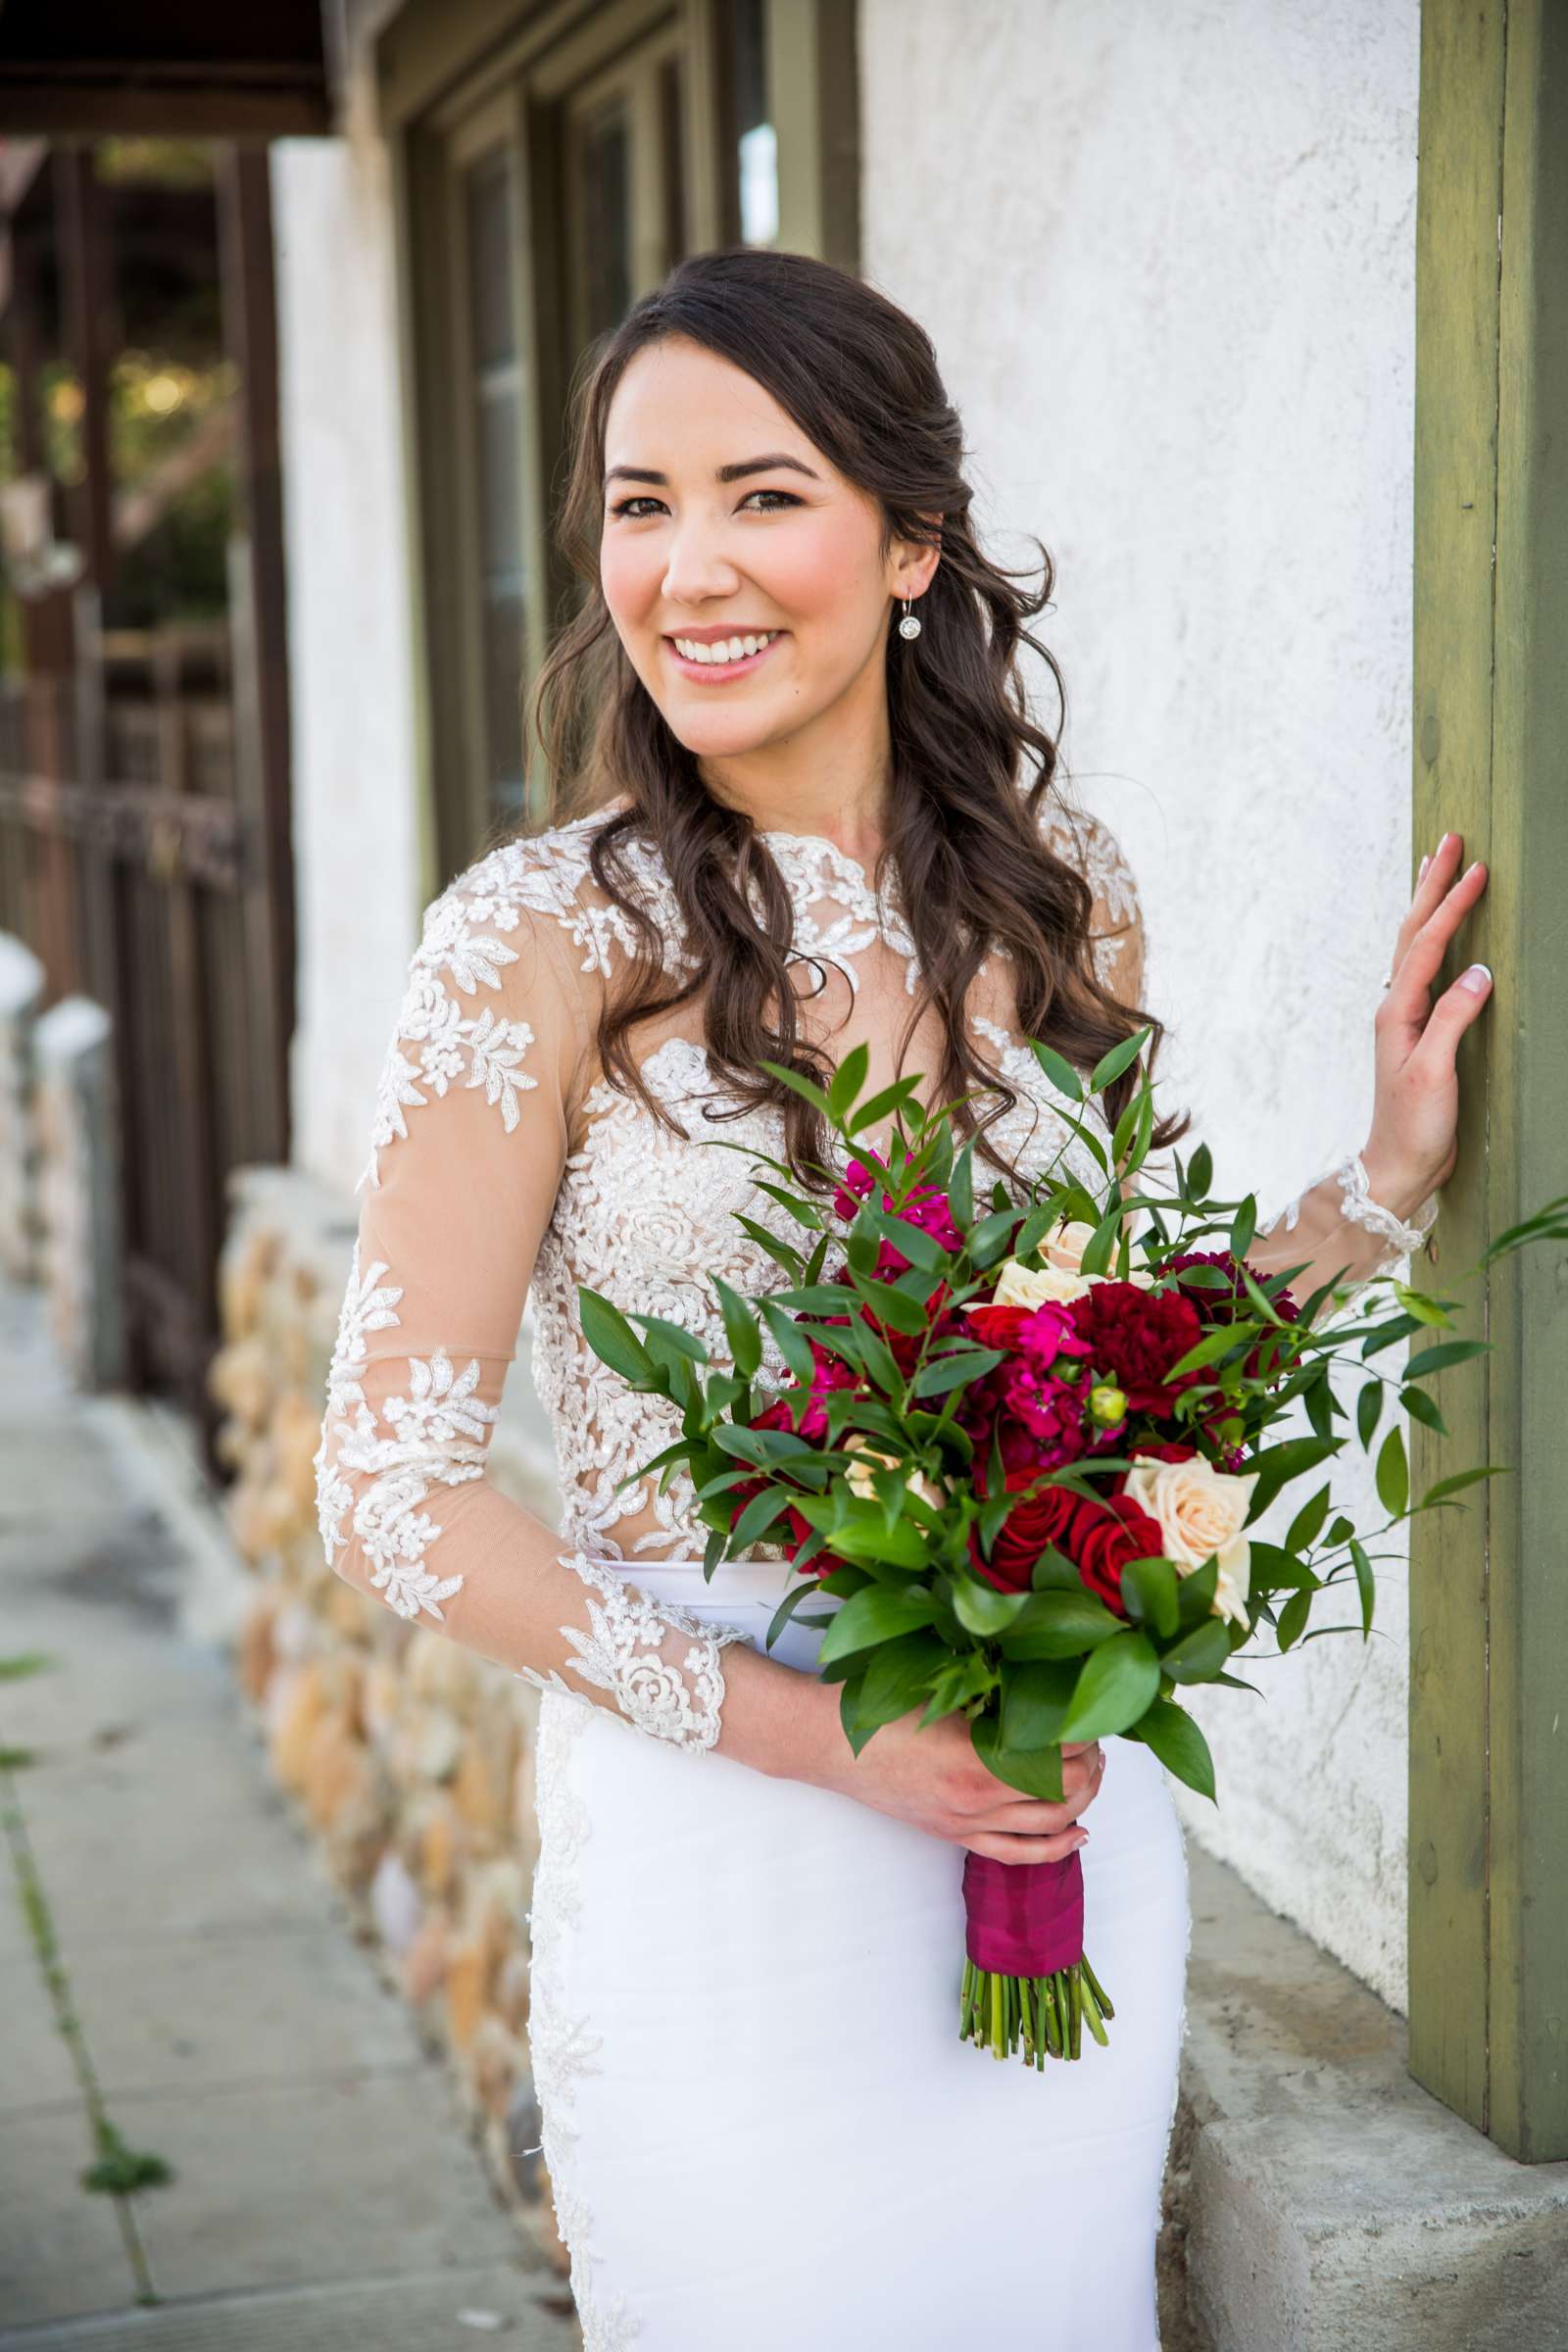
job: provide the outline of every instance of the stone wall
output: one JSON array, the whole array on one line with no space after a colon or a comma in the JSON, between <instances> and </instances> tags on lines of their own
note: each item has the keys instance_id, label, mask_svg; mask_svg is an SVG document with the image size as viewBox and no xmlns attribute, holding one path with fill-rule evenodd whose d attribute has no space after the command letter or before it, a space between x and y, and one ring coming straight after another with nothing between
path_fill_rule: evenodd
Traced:
<instances>
[{"instance_id":1,"label":"stone wall","mask_svg":"<svg viewBox=\"0 0 1568 2352\"><path fill-rule=\"evenodd\" d=\"M357 1219L350 1200L294 1168L257 1167L236 1171L220 1277L221 1346L209 1377L223 1416L217 1443L234 1477L223 1505L231 1534L256 1582L238 1654L243 1688L257 1709L275 1777L296 1801L341 1889L431 2040L447 2053L498 2182L558 2262L564 2264L542 2162L526 2042L528 1996L526 1904L537 1842L530 1769L538 1694L525 1683L433 1633L410 1624L344 1583L326 1564L317 1527L314 1466L329 1362ZM545 1421L531 1392L526 1327L492 1442L491 1476L519 1500L554 1518L557 1492Z\"/></svg>"},{"instance_id":2,"label":"stone wall","mask_svg":"<svg viewBox=\"0 0 1568 2352\"><path fill-rule=\"evenodd\" d=\"M34 1190L35 1128L32 1113L32 1030L44 993L45 977L41 963L20 940L0 932L0 1271L21 1282L35 1280L39 1237Z\"/></svg>"}]
</instances>

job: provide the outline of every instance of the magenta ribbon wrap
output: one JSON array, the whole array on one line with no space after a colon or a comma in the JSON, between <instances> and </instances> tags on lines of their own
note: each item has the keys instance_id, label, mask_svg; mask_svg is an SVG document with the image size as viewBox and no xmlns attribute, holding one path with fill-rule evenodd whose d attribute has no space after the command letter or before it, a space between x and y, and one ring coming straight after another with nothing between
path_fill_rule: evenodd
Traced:
<instances>
[{"instance_id":1,"label":"magenta ribbon wrap","mask_svg":"<svg viewBox=\"0 0 1568 2352\"><path fill-rule=\"evenodd\" d=\"M962 1884L967 1918L966 1955L977 1968L1003 1977L1041 1978L1081 1960L1083 1951L1084 1892L1080 1856L1076 1851L1060 1861L1010 1865L971 1851L966 1853Z\"/></svg>"}]
</instances>

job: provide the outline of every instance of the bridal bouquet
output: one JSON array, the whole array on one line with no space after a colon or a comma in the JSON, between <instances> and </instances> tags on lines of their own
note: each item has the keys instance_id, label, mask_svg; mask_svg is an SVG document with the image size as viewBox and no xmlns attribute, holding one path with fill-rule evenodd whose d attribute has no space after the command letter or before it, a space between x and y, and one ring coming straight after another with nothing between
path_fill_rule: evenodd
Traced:
<instances>
[{"instance_id":1,"label":"bridal bouquet","mask_svg":"<svg viewBox=\"0 0 1568 2352\"><path fill-rule=\"evenodd\" d=\"M1399 1341L1452 1328L1453 1303L1383 1276L1381 1312L1329 1282L1298 1301L1286 1271L1260 1280L1244 1261L1255 1232L1255 1200L1213 1200L1208 1150L1174 1157L1171 1194L1130 1190L1152 1132L1152 1081L1141 1077L1109 1139L1081 1112L1139 1055L1147 1027L1108 1053L1087 1080L1041 1041L1029 1041L1077 1137L1105 1179L1102 1198L1051 1168L1019 1202L1003 1183L977 1198L971 1137L957 1146L949 1106L923 1113L909 1076L861 1104L866 1048L848 1054L828 1092L776 1063L762 1065L820 1108L848 1154L830 1207L793 1188L788 1165L732 1143L781 1179L759 1183L806 1237L802 1248L742 1217L790 1285L750 1301L713 1275L731 1362L716 1369L694 1335L654 1315L626 1316L586 1285L579 1292L584 1336L612 1370L680 1408L682 1436L632 1476L687 1465L710 1535L704 1571L768 1541L803 1573L773 1617L768 1645L805 1596L833 1594L817 1658L857 1755L880 1728L919 1708L923 1725L960 1711L991 1773L1036 1799L1062 1800L1062 1745L1117 1735L1146 1742L1175 1777L1213 1799L1211 1751L1180 1694L1198 1684L1253 1690L1230 1665L1266 1623L1281 1652L1328 1633L1372 1630L1378 1539L1414 1512L1442 1506L1495 1466L1457 1469L1412 1505L1403 1437L1388 1401L1446 1435L1428 1381L1489 1343L1443 1337L1411 1356L1396 1380L1376 1364ZM1011 1865L969 1852L962 1877L967 1928L959 2032L999 2056L1078 2058L1085 2030L1102 2044L1112 2006L1085 1952L1081 1861ZM1320 1474L1348 1443L1350 1417L1387 1520L1359 1529ZM1536 1238L1564 1238L1566 1196L1493 1243L1488 1258ZM1311 1486L1276 1542L1255 1533L1263 1512L1300 1480ZM1354 1623L1307 1627L1322 1594L1354 1595ZM895 1134L885 1160L856 1139L891 1116ZM788 1384L761 1380L766 1332ZM1360 1383L1348 1416L1334 1375ZM1297 1406L1310 1434L1279 1433Z\"/></svg>"}]
</instances>

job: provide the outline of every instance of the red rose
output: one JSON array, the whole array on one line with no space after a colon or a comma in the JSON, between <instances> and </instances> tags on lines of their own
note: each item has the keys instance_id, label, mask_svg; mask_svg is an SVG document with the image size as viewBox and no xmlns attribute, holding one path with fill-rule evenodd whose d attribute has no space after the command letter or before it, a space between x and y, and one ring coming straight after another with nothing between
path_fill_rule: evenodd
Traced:
<instances>
[{"instance_id":1,"label":"red rose","mask_svg":"<svg viewBox=\"0 0 1568 2352\"><path fill-rule=\"evenodd\" d=\"M1129 1412L1171 1413L1176 1396L1203 1376L1195 1369L1170 1382L1165 1379L1165 1369L1194 1347L1201 1336L1201 1323L1189 1298L1177 1291L1154 1295L1132 1283L1105 1281L1095 1284L1072 1304L1076 1327L1088 1343L1095 1367L1112 1374L1127 1398Z\"/></svg>"},{"instance_id":2,"label":"red rose","mask_svg":"<svg viewBox=\"0 0 1568 2352\"><path fill-rule=\"evenodd\" d=\"M1159 1525L1125 1494L1119 1492L1103 1496L1103 1509L1082 1500L1080 1520L1061 1548L1076 1562L1085 1585L1118 1614L1127 1615L1121 1596L1121 1577L1128 1560L1163 1552L1163 1536Z\"/></svg>"},{"instance_id":3,"label":"red rose","mask_svg":"<svg viewBox=\"0 0 1568 2352\"><path fill-rule=\"evenodd\" d=\"M976 1530L970 1529L970 1558L981 1576L1002 1591L1029 1592L1035 1564L1048 1546L1054 1546L1076 1564L1085 1586L1118 1614L1127 1615L1121 1599L1121 1571L1130 1558L1161 1553L1163 1541L1159 1525L1120 1491L1095 1501L1060 1487L1049 1488L1016 1503L996 1535L989 1563L981 1556ZM1027 1487L1032 1475L1021 1472L1007 1484Z\"/></svg>"}]
</instances>

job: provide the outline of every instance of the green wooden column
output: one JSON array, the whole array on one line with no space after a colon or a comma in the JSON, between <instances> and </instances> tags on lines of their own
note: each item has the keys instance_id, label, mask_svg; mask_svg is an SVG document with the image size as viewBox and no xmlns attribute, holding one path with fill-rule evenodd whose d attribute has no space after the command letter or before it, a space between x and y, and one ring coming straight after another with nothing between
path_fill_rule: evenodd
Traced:
<instances>
[{"instance_id":1,"label":"green wooden column","mask_svg":"<svg viewBox=\"0 0 1568 2352\"><path fill-rule=\"evenodd\" d=\"M1417 858L1451 827L1490 864L1489 890L1440 986L1476 956L1493 965L1494 996L1460 1051L1461 1156L1436 1230L1437 1289L1474 1263L1486 1240L1568 1186L1568 0L1423 0L1420 78L1415 493L1414 827ZM1460 1462L1512 1466L1412 1527L1409 1881L1410 2069L1417 2080L1518 2158L1568 2159L1568 1250L1541 1245L1499 1264L1486 1288L1484 1321L1466 1320L1494 1351L1442 1377L1438 1394L1454 1439L1446 1448L1412 1427L1415 1492Z\"/></svg>"}]
</instances>

